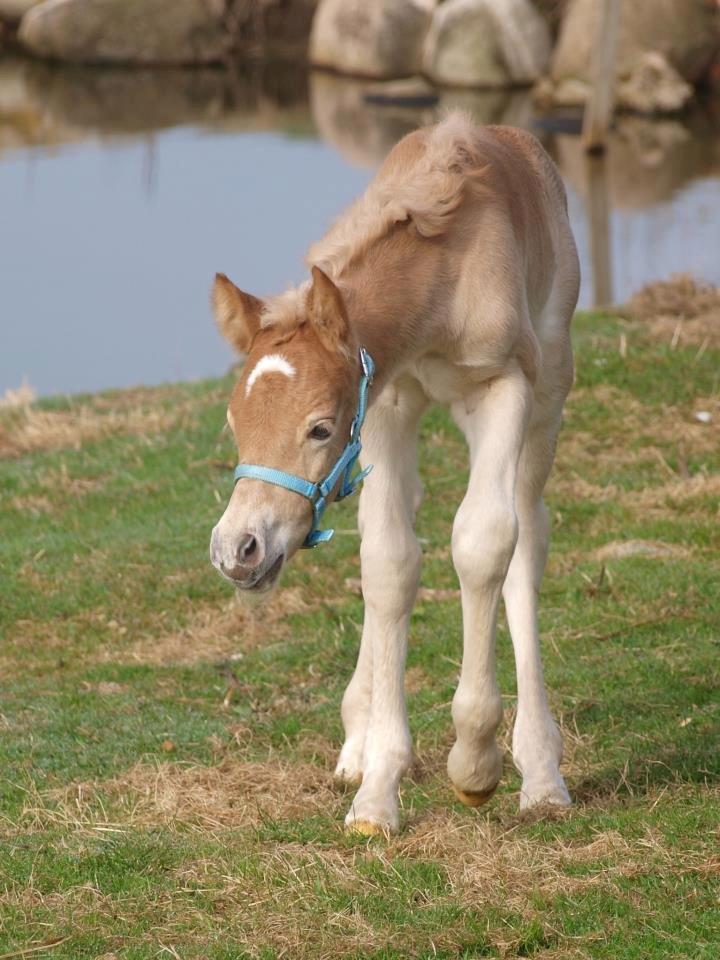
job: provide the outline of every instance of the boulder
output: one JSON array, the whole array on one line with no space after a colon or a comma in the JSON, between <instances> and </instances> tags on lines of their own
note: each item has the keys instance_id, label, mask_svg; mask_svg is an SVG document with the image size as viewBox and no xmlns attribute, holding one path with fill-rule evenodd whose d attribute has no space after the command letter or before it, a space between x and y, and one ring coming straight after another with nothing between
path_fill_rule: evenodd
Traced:
<instances>
[{"instance_id":1,"label":"boulder","mask_svg":"<svg viewBox=\"0 0 720 960\"><path fill-rule=\"evenodd\" d=\"M430 24L436 0L320 0L313 20L309 48L309 59L313 65L333 69L345 74L382 79L400 78L418 73L421 67L423 43Z\"/></svg>"},{"instance_id":2,"label":"boulder","mask_svg":"<svg viewBox=\"0 0 720 960\"><path fill-rule=\"evenodd\" d=\"M462 86L497 88L530 84L536 81L546 69L551 53L550 31L545 21L529 0L448 0L436 10L426 42L424 54L424 73L439 84Z\"/></svg>"},{"instance_id":3,"label":"boulder","mask_svg":"<svg viewBox=\"0 0 720 960\"><path fill-rule=\"evenodd\" d=\"M13 25L18 24L26 12L31 8L41 2L41 0L0 0L0 20Z\"/></svg>"},{"instance_id":4,"label":"boulder","mask_svg":"<svg viewBox=\"0 0 720 960\"><path fill-rule=\"evenodd\" d=\"M720 5L703 0L653 0L652 4L632 1L622 3L616 63L617 82L616 99L618 106L648 112L679 109L692 95L691 85L704 77L720 45ZM577 92L577 103L584 102L583 90L589 83L593 47L600 4L595 0L573 0L564 19L551 65L551 78L556 89L564 91L563 101L567 103L567 91L574 88ZM657 87L653 93L653 77L657 78Z\"/></svg>"},{"instance_id":5,"label":"boulder","mask_svg":"<svg viewBox=\"0 0 720 960\"><path fill-rule=\"evenodd\" d=\"M625 78L618 78L616 90L617 99L622 105L641 113L664 112L673 112L681 109L693 94L693 87L686 82L662 54L654 51L642 53Z\"/></svg>"},{"instance_id":6,"label":"boulder","mask_svg":"<svg viewBox=\"0 0 720 960\"><path fill-rule=\"evenodd\" d=\"M216 62L222 60L228 48L229 38L225 25L226 0L45 0L24 15L18 35L21 43L30 52L41 57L79 63L187 64Z\"/></svg>"}]
</instances>

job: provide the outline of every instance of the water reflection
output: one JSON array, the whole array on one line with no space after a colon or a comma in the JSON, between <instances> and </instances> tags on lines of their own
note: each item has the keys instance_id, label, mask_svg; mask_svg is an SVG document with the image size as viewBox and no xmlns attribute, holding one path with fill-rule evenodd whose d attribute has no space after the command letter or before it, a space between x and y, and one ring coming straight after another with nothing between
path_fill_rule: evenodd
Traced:
<instances>
[{"instance_id":1,"label":"water reflection","mask_svg":"<svg viewBox=\"0 0 720 960\"><path fill-rule=\"evenodd\" d=\"M351 163L372 168L378 166L395 143L404 135L420 126L433 122L450 109L462 109L470 113L482 124L506 124L531 129L533 120L532 103L527 91L488 90L484 91L454 90L433 91L435 104L416 106L402 104L402 91L408 95L408 100L422 99L422 92L431 93L431 88L423 83L385 85L386 103L377 102L383 88L379 85L315 70L310 79L310 94L312 114L321 136L335 147Z\"/></svg>"},{"instance_id":2,"label":"water reflection","mask_svg":"<svg viewBox=\"0 0 720 960\"><path fill-rule=\"evenodd\" d=\"M410 105L396 97L379 104L372 84L316 72L309 79L301 66L252 65L228 70L133 70L56 67L0 56L0 182L4 350L0 351L0 391L18 384L23 374L42 392L98 388L219 372L230 359L210 328L206 303L207 284L214 269L225 269L258 294L278 289L302 275L301 253L323 231L336 212L363 188L370 174L401 136L453 106L468 110L482 123L505 123L535 130L557 161L565 179L583 267L582 305L624 300L643 283L683 269L720 284L720 136L716 104L681 119L619 118L605 161L588 162L575 135L538 128L529 96L523 92L427 91ZM48 327L46 361L37 360L36 337Z\"/></svg>"},{"instance_id":3,"label":"water reflection","mask_svg":"<svg viewBox=\"0 0 720 960\"><path fill-rule=\"evenodd\" d=\"M257 63L228 70L217 68L98 68L55 65L14 57L0 60L0 151L4 148L69 142L95 134L106 136L135 135L179 126L198 125L220 130L296 128L307 133L312 130L307 91L307 73L301 66L285 65L280 69Z\"/></svg>"}]
</instances>

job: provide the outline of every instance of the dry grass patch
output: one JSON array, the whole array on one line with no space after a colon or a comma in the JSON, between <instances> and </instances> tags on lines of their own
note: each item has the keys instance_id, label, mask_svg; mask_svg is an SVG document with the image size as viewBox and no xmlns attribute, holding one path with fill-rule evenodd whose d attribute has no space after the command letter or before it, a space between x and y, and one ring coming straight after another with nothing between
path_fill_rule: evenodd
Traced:
<instances>
[{"instance_id":1,"label":"dry grass patch","mask_svg":"<svg viewBox=\"0 0 720 960\"><path fill-rule=\"evenodd\" d=\"M720 347L720 288L698 282L688 274L672 276L669 281L657 282L646 285L631 298L626 309L627 314L634 319L648 322L648 333L652 339L670 342L673 346L684 345L694 345L704 349Z\"/></svg>"},{"instance_id":2,"label":"dry grass patch","mask_svg":"<svg viewBox=\"0 0 720 960\"><path fill-rule=\"evenodd\" d=\"M34 452L61 449L80 449L84 444L117 435L153 436L176 426L200 406L207 406L218 401L225 392L219 387L198 397L193 397L169 387L154 388L141 388L93 397L82 403L74 402L68 409L52 410L39 408L28 402L9 407L0 411L0 458L15 457Z\"/></svg>"},{"instance_id":3,"label":"dry grass patch","mask_svg":"<svg viewBox=\"0 0 720 960\"><path fill-rule=\"evenodd\" d=\"M51 513L55 510L55 506L47 496L43 495L18 495L13 497L8 501L7 506L11 509L17 512L34 516Z\"/></svg>"},{"instance_id":4,"label":"dry grass patch","mask_svg":"<svg viewBox=\"0 0 720 960\"><path fill-rule=\"evenodd\" d=\"M593 551L590 555L592 559L600 561L638 556L654 558L684 558L690 555L690 550L683 546L653 541L632 539L624 541L614 540Z\"/></svg>"},{"instance_id":5,"label":"dry grass patch","mask_svg":"<svg viewBox=\"0 0 720 960\"><path fill-rule=\"evenodd\" d=\"M639 513L645 519L660 519L675 515L682 508L682 516L687 519L709 520L712 516L705 503L694 504L694 501L703 501L709 498L720 497L720 474L707 474L703 472L689 478L677 478L657 486L649 486L641 490L624 492L617 500L620 504ZM715 511L716 517L720 512L720 503Z\"/></svg>"},{"instance_id":6,"label":"dry grass patch","mask_svg":"<svg viewBox=\"0 0 720 960\"><path fill-rule=\"evenodd\" d=\"M292 615L309 611L318 602L299 588L288 587L277 590L263 604L236 597L221 605L214 603L193 612L187 625L181 630L154 636L147 636L134 643L122 657L124 662L159 665L189 665L203 661L211 661L229 657L240 652L260 646L270 637L273 643L281 642L290 635L290 625L286 619ZM118 661L117 651L108 651L107 658L114 662Z\"/></svg>"},{"instance_id":7,"label":"dry grass patch","mask_svg":"<svg viewBox=\"0 0 720 960\"><path fill-rule=\"evenodd\" d=\"M314 814L329 814L339 805L329 772L312 764L244 761L226 757L216 766L209 767L171 763L138 764L125 774L104 785L103 790L125 810L134 826L150 826L159 824L176 823L207 828L256 826L267 820L303 819Z\"/></svg>"},{"instance_id":8,"label":"dry grass patch","mask_svg":"<svg viewBox=\"0 0 720 960\"><path fill-rule=\"evenodd\" d=\"M662 456L656 444L682 445L685 455L716 452L720 444L720 396L696 397L692 410L684 410L674 405L665 405L658 409L644 404L628 392L611 385L602 385L591 388L576 389L571 395L568 406L568 424L558 448L558 464L561 468L570 469L584 463L619 465L636 463L651 456ZM573 423L573 410L576 405L587 400L602 404L606 418L614 427L601 435L578 430ZM694 412L704 411L710 414L710 423L696 421ZM628 447L627 440L633 441L633 448Z\"/></svg>"},{"instance_id":9,"label":"dry grass patch","mask_svg":"<svg viewBox=\"0 0 720 960\"><path fill-rule=\"evenodd\" d=\"M49 514L62 507L70 500L79 499L102 488L106 481L107 477L72 477L67 469L67 465L63 463L60 468L44 471L34 478L32 482L48 493L40 494L19 494L10 499L8 506L15 511L34 515Z\"/></svg>"},{"instance_id":10,"label":"dry grass patch","mask_svg":"<svg viewBox=\"0 0 720 960\"><path fill-rule=\"evenodd\" d=\"M17 826L22 832L61 826L79 832L122 832L132 829L172 825L198 828L203 831L228 827L235 828L258 826L267 821L301 819L320 814L339 817L342 799L334 788L331 774L325 769L312 763L254 762L227 756L214 766L175 762L139 762L122 775L97 783L80 782L59 790L30 792Z\"/></svg>"},{"instance_id":11,"label":"dry grass patch","mask_svg":"<svg viewBox=\"0 0 720 960\"><path fill-rule=\"evenodd\" d=\"M685 516L691 513L707 517L707 504L700 502L720 494L720 477L703 469L691 475L688 466L690 460L713 456L720 448L720 397L698 397L691 409L683 410L676 406L666 406L659 410L653 410L620 389L610 386L601 386L589 391L578 391L571 397L569 423L558 449L556 467L550 479L550 493L562 502L563 498L600 503L613 502L637 514L641 520L668 518L681 507ZM610 428L598 436L573 427L572 404L590 399L603 403ZM616 482L598 483L598 471L610 474L631 469L637 474L640 467L645 471L646 481L644 487L626 490ZM709 416L709 422L700 422L695 415L700 412ZM667 449L673 451L674 466L668 460ZM606 521L601 516L595 525L604 528ZM592 521L587 532L594 532Z\"/></svg>"},{"instance_id":12,"label":"dry grass patch","mask_svg":"<svg viewBox=\"0 0 720 960\"><path fill-rule=\"evenodd\" d=\"M0 423L0 457L15 457L41 450L45 451L66 448L78 450L86 443L119 434L152 435L165 431L177 423L177 413L159 409L147 409L140 407L122 411L99 412L92 403L67 410L56 411L25 407L4 418Z\"/></svg>"}]
</instances>

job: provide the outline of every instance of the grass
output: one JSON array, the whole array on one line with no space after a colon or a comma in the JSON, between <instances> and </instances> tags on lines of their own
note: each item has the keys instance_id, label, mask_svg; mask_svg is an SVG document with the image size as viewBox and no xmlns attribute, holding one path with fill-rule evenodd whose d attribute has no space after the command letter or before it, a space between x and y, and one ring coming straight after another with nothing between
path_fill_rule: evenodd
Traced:
<instances>
[{"instance_id":1,"label":"grass","mask_svg":"<svg viewBox=\"0 0 720 960\"><path fill-rule=\"evenodd\" d=\"M407 686L418 762L402 789L403 833L387 842L345 836L341 820L350 798L332 785L331 773L341 738L338 703L353 666L362 614L354 504L333 507L338 536L330 547L297 556L269 608L239 607L206 561L206 539L229 492L233 450L222 424L230 380L49 401L0 415L0 632L0 957L237 959L580 957L618 960L715 957L720 936L719 776L720 530L720 351L650 322L585 314L576 321L577 378L548 495L555 530L541 613L548 685L566 737L566 776L577 805L563 817L520 817L517 812L518 777L508 761L503 785L489 806L470 812L454 803L443 767L451 739L449 704L458 674L461 622L448 543L466 472L464 445L445 413L436 410L424 421L422 462L429 493L418 523L425 553L423 588L413 621ZM505 698L507 746L514 708L514 671L507 629L501 624L498 641L499 676Z\"/></svg>"}]
</instances>

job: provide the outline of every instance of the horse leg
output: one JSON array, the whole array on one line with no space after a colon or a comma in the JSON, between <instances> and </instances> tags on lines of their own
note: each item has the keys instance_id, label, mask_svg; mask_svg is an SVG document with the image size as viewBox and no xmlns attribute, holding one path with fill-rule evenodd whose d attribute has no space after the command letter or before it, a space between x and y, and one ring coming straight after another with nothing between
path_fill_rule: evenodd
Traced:
<instances>
[{"instance_id":1,"label":"horse leg","mask_svg":"<svg viewBox=\"0 0 720 960\"><path fill-rule=\"evenodd\" d=\"M570 798L559 768L562 757L562 738L549 710L543 676L538 625L538 597L548 553L549 537L549 520L542 494L553 460L560 417L532 426L520 460L516 499L519 524L519 538L502 591L516 659L518 703L513 735L513 757L515 765L522 776L520 807L524 809L542 803L570 805Z\"/></svg>"},{"instance_id":2,"label":"horse leg","mask_svg":"<svg viewBox=\"0 0 720 960\"><path fill-rule=\"evenodd\" d=\"M470 453L470 475L467 491L454 521L452 537L453 561L460 581L463 618L463 656L459 682L451 709L457 737L448 757L448 773L459 800L475 807L492 796L501 776L503 758L494 737L502 717L502 705L495 674L495 638L497 613L502 587L517 541L518 525L515 509L515 488L518 462L525 437L532 403L533 389L519 368L512 368L505 374L481 386L472 398L474 406L469 412L467 403L453 404L453 413L468 442Z\"/></svg>"},{"instance_id":3,"label":"horse leg","mask_svg":"<svg viewBox=\"0 0 720 960\"><path fill-rule=\"evenodd\" d=\"M363 433L364 460L375 465L364 483L361 499L361 563L365 616L358 666L343 699L342 715L347 737L337 768L340 775L363 780L345 820L349 828L368 833L399 828L397 793L400 780L412 762L412 747L407 720L404 692L404 672L408 627L420 575L421 550L414 532L414 515L418 504L417 451L417 426L427 401L416 382L409 380L387 387L369 410Z\"/></svg>"}]
</instances>

